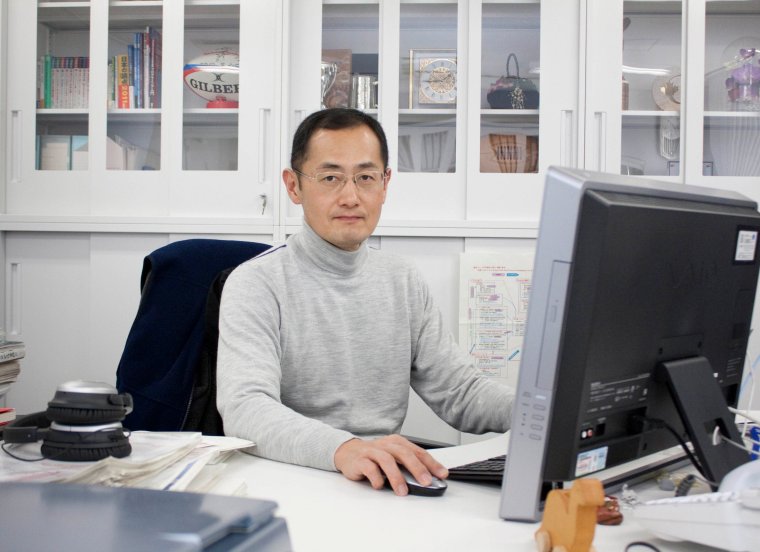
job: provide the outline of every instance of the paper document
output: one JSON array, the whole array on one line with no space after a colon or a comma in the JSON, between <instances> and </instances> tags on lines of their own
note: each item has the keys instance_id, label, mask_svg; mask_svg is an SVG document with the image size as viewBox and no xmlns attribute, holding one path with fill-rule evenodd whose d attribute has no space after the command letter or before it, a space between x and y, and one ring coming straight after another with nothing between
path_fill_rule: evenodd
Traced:
<instances>
[{"instance_id":1,"label":"paper document","mask_svg":"<svg viewBox=\"0 0 760 552\"><path fill-rule=\"evenodd\" d=\"M136 431L131 433L129 439L132 446L132 453L124 458L109 457L95 462L68 462L46 459L33 462L19 461L0 450L0 481L74 482L171 490L184 490L204 466L218 462L232 451L253 446L250 441L229 437L212 437L190 432L154 432ZM29 459L41 458L41 442L16 445L4 445L13 455Z\"/></svg>"},{"instance_id":2,"label":"paper document","mask_svg":"<svg viewBox=\"0 0 760 552\"><path fill-rule=\"evenodd\" d=\"M532 277L533 255L529 253L492 253L475 252L462 254L460 260L460 321L459 344L469 352L480 375L503 378L514 388L517 384L517 377L527 317L527 309Z\"/></svg>"}]
</instances>

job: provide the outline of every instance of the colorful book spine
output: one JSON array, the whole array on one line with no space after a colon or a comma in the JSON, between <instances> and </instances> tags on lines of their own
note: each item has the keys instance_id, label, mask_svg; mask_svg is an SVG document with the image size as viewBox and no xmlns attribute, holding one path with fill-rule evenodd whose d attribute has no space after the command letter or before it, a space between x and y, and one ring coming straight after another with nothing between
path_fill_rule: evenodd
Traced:
<instances>
[{"instance_id":1,"label":"colorful book spine","mask_svg":"<svg viewBox=\"0 0 760 552\"><path fill-rule=\"evenodd\" d=\"M130 96L130 75L128 55L122 54L116 56L117 86L117 107L121 109L127 109L131 107Z\"/></svg>"},{"instance_id":2,"label":"colorful book spine","mask_svg":"<svg viewBox=\"0 0 760 552\"><path fill-rule=\"evenodd\" d=\"M135 98L134 105L137 109L143 107L142 95L143 77L143 56L142 33L134 33L133 47L134 51L134 100Z\"/></svg>"},{"instance_id":3,"label":"colorful book spine","mask_svg":"<svg viewBox=\"0 0 760 552\"><path fill-rule=\"evenodd\" d=\"M44 108L52 108L52 56L46 53L43 59L44 73Z\"/></svg>"}]
</instances>

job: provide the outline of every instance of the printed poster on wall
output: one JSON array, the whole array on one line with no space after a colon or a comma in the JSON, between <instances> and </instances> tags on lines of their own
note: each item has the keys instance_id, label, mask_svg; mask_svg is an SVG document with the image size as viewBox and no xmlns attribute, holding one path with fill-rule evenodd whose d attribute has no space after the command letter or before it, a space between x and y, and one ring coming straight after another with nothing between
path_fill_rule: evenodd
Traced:
<instances>
[{"instance_id":1,"label":"printed poster on wall","mask_svg":"<svg viewBox=\"0 0 760 552\"><path fill-rule=\"evenodd\" d=\"M470 252L460 254L460 321L459 344L469 352L480 375L500 378L516 388L527 317L528 303L531 285L533 262L533 254L523 252L505 253Z\"/></svg>"}]
</instances>

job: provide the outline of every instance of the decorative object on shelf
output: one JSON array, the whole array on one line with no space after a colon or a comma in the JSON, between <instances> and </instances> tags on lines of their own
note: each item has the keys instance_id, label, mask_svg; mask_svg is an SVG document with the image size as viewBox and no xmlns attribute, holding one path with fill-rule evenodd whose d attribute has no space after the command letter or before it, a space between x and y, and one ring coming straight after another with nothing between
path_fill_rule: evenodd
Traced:
<instances>
[{"instance_id":1,"label":"decorative object on shelf","mask_svg":"<svg viewBox=\"0 0 760 552\"><path fill-rule=\"evenodd\" d=\"M370 75L354 74L352 77L351 96L350 101L350 107L357 109L372 109L377 108L377 91L378 83L376 75Z\"/></svg>"},{"instance_id":2,"label":"decorative object on shelf","mask_svg":"<svg viewBox=\"0 0 760 552\"><path fill-rule=\"evenodd\" d=\"M652 95L656 104L661 110L668 111L680 111L681 95L681 77L680 70L676 69L669 69L667 74L655 77L652 88Z\"/></svg>"},{"instance_id":3,"label":"decorative object on shelf","mask_svg":"<svg viewBox=\"0 0 760 552\"><path fill-rule=\"evenodd\" d=\"M726 176L755 177L760 176L760 123L760 118L753 116L742 116L740 117L712 118L711 124L705 128L705 159L712 159L714 163L713 168L715 176Z\"/></svg>"},{"instance_id":4,"label":"decorative object on shelf","mask_svg":"<svg viewBox=\"0 0 760 552\"><path fill-rule=\"evenodd\" d=\"M538 169L538 136L516 133L512 134L489 134L481 138L480 149L481 162L480 163L480 173L536 173Z\"/></svg>"},{"instance_id":5,"label":"decorative object on shelf","mask_svg":"<svg viewBox=\"0 0 760 552\"><path fill-rule=\"evenodd\" d=\"M334 84L337 74L337 64L333 62L321 62L321 107L326 108L325 98L327 93Z\"/></svg>"},{"instance_id":6,"label":"decorative object on shelf","mask_svg":"<svg viewBox=\"0 0 760 552\"><path fill-rule=\"evenodd\" d=\"M409 56L410 64L410 91L409 104L410 108L450 107L456 104L457 92L457 63L456 50L442 49L412 49Z\"/></svg>"},{"instance_id":7,"label":"decorative object on shelf","mask_svg":"<svg viewBox=\"0 0 760 552\"><path fill-rule=\"evenodd\" d=\"M350 49L326 49L322 51L322 67L326 64L335 64L336 70L333 84L327 87L322 98L322 106L327 108L334 107L349 107L351 88L352 58L352 53Z\"/></svg>"},{"instance_id":8,"label":"decorative object on shelf","mask_svg":"<svg viewBox=\"0 0 760 552\"><path fill-rule=\"evenodd\" d=\"M621 175L644 175L645 171L645 162L641 159L629 156L622 156L621 161Z\"/></svg>"},{"instance_id":9,"label":"decorative object on shelf","mask_svg":"<svg viewBox=\"0 0 760 552\"><path fill-rule=\"evenodd\" d=\"M190 90L207 101L206 108L237 108L239 96L239 54L230 47L221 47L204 53L192 60L184 66L184 81Z\"/></svg>"},{"instance_id":10,"label":"decorative object on shelf","mask_svg":"<svg viewBox=\"0 0 760 552\"><path fill-rule=\"evenodd\" d=\"M510 53L507 60L506 69L506 76L501 77L491 85L487 93L487 100L492 109L537 109L539 104L539 93L535 84L529 79L520 77L519 66L517 58L514 53ZM511 61L514 61L515 69L515 74L513 75L510 70Z\"/></svg>"},{"instance_id":11,"label":"decorative object on shelf","mask_svg":"<svg viewBox=\"0 0 760 552\"><path fill-rule=\"evenodd\" d=\"M660 117L658 124L658 136L659 154L667 160L675 160L679 159L680 141L680 119L677 117Z\"/></svg>"},{"instance_id":12,"label":"decorative object on shelf","mask_svg":"<svg viewBox=\"0 0 760 552\"><path fill-rule=\"evenodd\" d=\"M622 78L622 103L621 107L624 111L629 109L629 99L630 85L623 73ZM623 17L623 34L626 30L630 25L631 21L630 17Z\"/></svg>"},{"instance_id":13,"label":"decorative object on shelf","mask_svg":"<svg viewBox=\"0 0 760 552\"><path fill-rule=\"evenodd\" d=\"M629 109L629 95L630 87L629 82L625 78L625 74L622 77L622 102L621 107L624 111Z\"/></svg>"},{"instance_id":14,"label":"decorative object on shelf","mask_svg":"<svg viewBox=\"0 0 760 552\"><path fill-rule=\"evenodd\" d=\"M733 68L725 82L729 100L737 110L748 111L760 111L760 48L751 47L749 48L740 48L737 55L734 59Z\"/></svg>"}]
</instances>

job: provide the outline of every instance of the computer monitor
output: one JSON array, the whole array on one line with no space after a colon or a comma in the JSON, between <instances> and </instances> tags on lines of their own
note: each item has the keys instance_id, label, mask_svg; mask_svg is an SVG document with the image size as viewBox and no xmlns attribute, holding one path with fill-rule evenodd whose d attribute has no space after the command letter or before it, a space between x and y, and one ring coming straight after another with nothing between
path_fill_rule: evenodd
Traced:
<instances>
[{"instance_id":1,"label":"computer monitor","mask_svg":"<svg viewBox=\"0 0 760 552\"><path fill-rule=\"evenodd\" d=\"M742 440L727 407L737 403L750 330L758 273L758 242L760 219L756 203L736 193L630 177L551 167L547 173L528 314L499 513L505 519L531 521L540 520L543 497L550 488L679 444L659 420L673 427L679 436L692 442L708 478L717 482L729 471L749 459L749 455L717 437L719 444L713 445L715 429L737 443Z\"/></svg>"}]
</instances>

